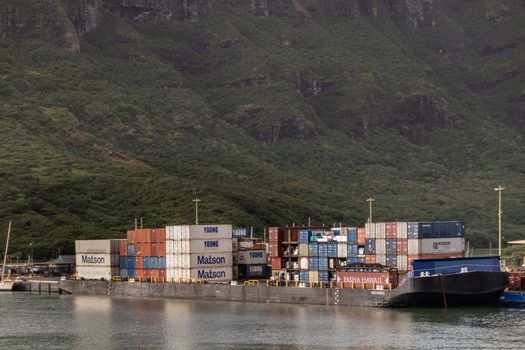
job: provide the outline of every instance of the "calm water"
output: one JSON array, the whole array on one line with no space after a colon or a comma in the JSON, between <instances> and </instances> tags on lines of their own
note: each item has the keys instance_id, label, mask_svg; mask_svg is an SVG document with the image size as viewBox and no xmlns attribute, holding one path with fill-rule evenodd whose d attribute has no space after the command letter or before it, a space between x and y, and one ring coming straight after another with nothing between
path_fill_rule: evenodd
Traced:
<instances>
[{"instance_id":1,"label":"calm water","mask_svg":"<svg viewBox=\"0 0 525 350\"><path fill-rule=\"evenodd\" d=\"M385 309L238 303L69 296L42 296L19 293L0 294L0 349L175 349L231 349L235 348L264 349L348 348L361 349L442 349L446 348L495 349L525 349L525 309L473 308L444 310L436 309L411 309L395 310Z\"/></svg>"}]
</instances>

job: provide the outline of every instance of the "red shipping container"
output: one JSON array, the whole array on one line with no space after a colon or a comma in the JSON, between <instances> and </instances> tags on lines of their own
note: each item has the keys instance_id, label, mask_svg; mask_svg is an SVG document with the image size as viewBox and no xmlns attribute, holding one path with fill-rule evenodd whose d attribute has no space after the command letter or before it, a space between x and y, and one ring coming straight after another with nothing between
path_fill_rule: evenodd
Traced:
<instances>
[{"instance_id":1,"label":"red shipping container","mask_svg":"<svg viewBox=\"0 0 525 350\"><path fill-rule=\"evenodd\" d=\"M344 288L352 288L352 282L355 289L360 289L364 287L366 289L372 289L382 285L385 289L397 287L398 279L398 272L372 272L350 271L340 271L336 273L336 280L338 287L342 283Z\"/></svg>"},{"instance_id":2,"label":"red shipping container","mask_svg":"<svg viewBox=\"0 0 525 350\"><path fill-rule=\"evenodd\" d=\"M281 270L282 267L281 258L276 257L272 257L271 259L270 257L270 263L272 270Z\"/></svg>"},{"instance_id":3,"label":"red shipping container","mask_svg":"<svg viewBox=\"0 0 525 350\"><path fill-rule=\"evenodd\" d=\"M158 256L157 254L157 250L158 244L156 243L150 243L151 250L150 253L151 255L149 256Z\"/></svg>"},{"instance_id":4,"label":"red shipping container","mask_svg":"<svg viewBox=\"0 0 525 350\"><path fill-rule=\"evenodd\" d=\"M144 273L145 269L144 271L141 267L140 269L135 269L135 279L137 279L137 280L141 278L143 279L144 277Z\"/></svg>"},{"instance_id":5,"label":"red shipping container","mask_svg":"<svg viewBox=\"0 0 525 350\"><path fill-rule=\"evenodd\" d=\"M393 222L394 223L386 223L386 238L389 239L393 239L397 238L397 223Z\"/></svg>"},{"instance_id":6,"label":"red shipping container","mask_svg":"<svg viewBox=\"0 0 525 350\"><path fill-rule=\"evenodd\" d=\"M365 243L366 238L365 237L365 228L361 227L359 228L357 228L357 243L360 245L364 245Z\"/></svg>"},{"instance_id":7,"label":"red shipping container","mask_svg":"<svg viewBox=\"0 0 525 350\"><path fill-rule=\"evenodd\" d=\"M142 252L142 256L144 256L148 257L152 256L152 244L150 243L143 243L142 246L143 251Z\"/></svg>"},{"instance_id":8,"label":"red shipping container","mask_svg":"<svg viewBox=\"0 0 525 350\"><path fill-rule=\"evenodd\" d=\"M122 256L127 256L127 246L128 242L127 240L123 240L119 242L119 255Z\"/></svg>"},{"instance_id":9,"label":"red shipping container","mask_svg":"<svg viewBox=\"0 0 525 350\"><path fill-rule=\"evenodd\" d=\"M408 239L397 239L396 247L397 253L397 255L408 255Z\"/></svg>"},{"instance_id":10,"label":"red shipping container","mask_svg":"<svg viewBox=\"0 0 525 350\"><path fill-rule=\"evenodd\" d=\"M374 255L365 255L365 263L368 264L375 264L376 262L376 256Z\"/></svg>"},{"instance_id":11,"label":"red shipping container","mask_svg":"<svg viewBox=\"0 0 525 350\"><path fill-rule=\"evenodd\" d=\"M137 257L139 256L135 257L135 268L138 269L142 269L143 267L143 261L142 257Z\"/></svg>"},{"instance_id":12,"label":"red shipping container","mask_svg":"<svg viewBox=\"0 0 525 350\"><path fill-rule=\"evenodd\" d=\"M272 241L278 241L279 239L279 228L275 227L270 227L269 230L269 240Z\"/></svg>"},{"instance_id":13,"label":"red shipping container","mask_svg":"<svg viewBox=\"0 0 525 350\"><path fill-rule=\"evenodd\" d=\"M160 243L164 243L166 240L166 232L165 228L158 228L157 231L157 242Z\"/></svg>"},{"instance_id":14,"label":"red shipping container","mask_svg":"<svg viewBox=\"0 0 525 350\"><path fill-rule=\"evenodd\" d=\"M279 243L274 241L270 241L269 244L269 256L272 257L279 257L280 255L280 245Z\"/></svg>"},{"instance_id":15,"label":"red shipping container","mask_svg":"<svg viewBox=\"0 0 525 350\"><path fill-rule=\"evenodd\" d=\"M155 256L165 256L166 254L166 245L165 241L163 242L161 242L157 243L157 255Z\"/></svg>"}]
</instances>

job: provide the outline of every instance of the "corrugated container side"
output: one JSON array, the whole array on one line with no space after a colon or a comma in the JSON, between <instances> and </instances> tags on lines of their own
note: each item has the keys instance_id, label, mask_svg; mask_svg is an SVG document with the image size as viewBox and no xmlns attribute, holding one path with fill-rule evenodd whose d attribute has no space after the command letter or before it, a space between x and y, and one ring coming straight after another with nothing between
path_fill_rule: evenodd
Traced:
<instances>
[{"instance_id":1,"label":"corrugated container side","mask_svg":"<svg viewBox=\"0 0 525 350\"><path fill-rule=\"evenodd\" d=\"M317 271L309 271L309 282L314 283L319 283L319 272Z\"/></svg>"},{"instance_id":2,"label":"corrugated container side","mask_svg":"<svg viewBox=\"0 0 525 350\"><path fill-rule=\"evenodd\" d=\"M364 246L366 238L365 232L365 228L363 227L359 227L361 228L357 228L357 243Z\"/></svg>"},{"instance_id":3,"label":"corrugated container side","mask_svg":"<svg viewBox=\"0 0 525 350\"><path fill-rule=\"evenodd\" d=\"M302 270L308 270L309 268L309 258L305 257L301 257L299 260L299 269Z\"/></svg>"},{"instance_id":4,"label":"corrugated container side","mask_svg":"<svg viewBox=\"0 0 525 350\"><path fill-rule=\"evenodd\" d=\"M374 239L366 239L365 244L365 254L370 255L376 254L376 240Z\"/></svg>"},{"instance_id":5,"label":"corrugated container side","mask_svg":"<svg viewBox=\"0 0 525 350\"><path fill-rule=\"evenodd\" d=\"M397 238L397 223L395 222L389 222L385 224L386 228L386 238L389 239L393 239Z\"/></svg>"},{"instance_id":6,"label":"corrugated container side","mask_svg":"<svg viewBox=\"0 0 525 350\"><path fill-rule=\"evenodd\" d=\"M396 251L397 255L408 255L408 240L406 239L399 239L398 237L396 247Z\"/></svg>"},{"instance_id":7,"label":"corrugated container side","mask_svg":"<svg viewBox=\"0 0 525 350\"><path fill-rule=\"evenodd\" d=\"M401 271L407 271L408 269L408 259L407 255L398 255L397 258L397 268Z\"/></svg>"},{"instance_id":8,"label":"corrugated container side","mask_svg":"<svg viewBox=\"0 0 525 350\"><path fill-rule=\"evenodd\" d=\"M251 265L264 264L268 261L267 260L266 252L261 250L251 250L249 251L239 251L238 254L238 263L241 264Z\"/></svg>"},{"instance_id":9,"label":"corrugated container side","mask_svg":"<svg viewBox=\"0 0 525 350\"><path fill-rule=\"evenodd\" d=\"M397 235L397 239L407 239L408 237L408 223L406 222L397 222L396 225Z\"/></svg>"},{"instance_id":10,"label":"corrugated container side","mask_svg":"<svg viewBox=\"0 0 525 350\"><path fill-rule=\"evenodd\" d=\"M308 269L312 271L315 270L319 270L319 258L310 258L312 257L308 258Z\"/></svg>"},{"instance_id":11,"label":"corrugated container side","mask_svg":"<svg viewBox=\"0 0 525 350\"><path fill-rule=\"evenodd\" d=\"M277 257L271 257L270 259L270 263L272 270L281 270L282 266L281 258Z\"/></svg>"},{"instance_id":12,"label":"corrugated container side","mask_svg":"<svg viewBox=\"0 0 525 350\"><path fill-rule=\"evenodd\" d=\"M308 252L308 256L315 257L319 256L319 250L318 252L319 244L317 243L310 243L309 245Z\"/></svg>"},{"instance_id":13,"label":"corrugated container side","mask_svg":"<svg viewBox=\"0 0 525 350\"><path fill-rule=\"evenodd\" d=\"M397 255L397 242L399 242L395 239L386 239L386 254L389 255Z\"/></svg>"},{"instance_id":14,"label":"corrugated container side","mask_svg":"<svg viewBox=\"0 0 525 350\"><path fill-rule=\"evenodd\" d=\"M421 254L430 254L453 253L462 253L465 249L465 238L428 238L421 240Z\"/></svg>"},{"instance_id":15,"label":"corrugated container side","mask_svg":"<svg viewBox=\"0 0 525 350\"><path fill-rule=\"evenodd\" d=\"M409 239L416 239L420 237L419 234L419 222L411 222L407 223L407 235Z\"/></svg>"},{"instance_id":16,"label":"corrugated container side","mask_svg":"<svg viewBox=\"0 0 525 350\"><path fill-rule=\"evenodd\" d=\"M375 239L376 237L376 227L374 223L365 223L365 239Z\"/></svg>"},{"instance_id":17,"label":"corrugated container side","mask_svg":"<svg viewBox=\"0 0 525 350\"><path fill-rule=\"evenodd\" d=\"M127 245L128 245L127 240L121 240L119 246L119 255L121 256L132 255L134 254L128 254Z\"/></svg>"},{"instance_id":18,"label":"corrugated container side","mask_svg":"<svg viewBox=\"0 0 525 350\"><path fill-rule=\"evenodd\" d=\"M339 257L337 258L347 258L348 256L348 252L347 243L343 242L339 242L337 246L338 252L337 256Z\"/></svg>"},{"instance_id":19,"label":"corrugated container side","mask_svg":"<svg viewBox=\"0 0 525 350\"><path fill-rule=\"evenodd\" d=\"M201 268L189 269L190 274L190 278L200 280L211 282L218 282L231 281L233 277L233 270L231 266L229 267Z\"/></svg>"},{"instance_id":20,"label":"corrugated container side","mask_svg":"<svg viewBox=\"0 0 525 350\"><path fill-rule=\"evenodd\" d=\"M365 255L365 263L368 264L375 264L376 262L376 256L374 255Z\"/></svg>"},{"instance_id":21,"label":"corrugated container side","mask_svg":"<svg viewBox=\"0 0 525 350\"><path fill-rule=\"evenodd\" d=\"M375 238L378 239L386 239L386 224L383 222L377 222L379 223L375 223Z\"/></svg>"},{"instance_id":22,"label":"corrugated container side","mask_svg":"<svg viewBox=\"0 0 525 350\"><path fill-rule=\"evenodd\" d=\"M376 254L376 263L381 265L386 266L387 264L386 259L386 255L384 254Z\"/></svg>"},{"instance_id":23,"label":"corrugated container side","mask_svg":"<svg viewBox=\"0 0 525 350\"><path fill-rule=\"evenodd\" d=\"M386 253L386 239L376 239L375 242L375 250L376 254L380 254L385 255Z\"/></svg>"},{"instance_id":24,"label":"corrugated container side","mask_svg":"<svg viewBox=\"0 0 525 350\"><path fill-rule=\"evenodd\" d=\"M408 255L416 255L420 254L421 250L421 240L417 239L408 239Z\"/></svg>"},{"instance_id":25,"label":"corrugated container side","mask_svg":"<svg viewBox=\"0 0 525 350\"><path fill-rule=\"evenodd\" d=\"M299 246L299 256L307 257L309 254L309 247L308 243L300 243Z\"/></svg>"}]
</instances>

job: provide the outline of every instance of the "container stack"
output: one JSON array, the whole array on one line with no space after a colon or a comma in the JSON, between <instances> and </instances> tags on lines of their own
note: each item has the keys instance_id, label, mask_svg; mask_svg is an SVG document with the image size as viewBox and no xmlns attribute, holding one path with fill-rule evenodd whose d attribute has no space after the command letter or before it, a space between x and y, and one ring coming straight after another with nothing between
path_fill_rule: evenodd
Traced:
<instances>
[{"instance_id":1,"label":"container stack","mask_svg":"<svg viewBox=\"0 0 525 350\"><path fill-rule=\"evenodd\" d=\"M139 280L150 280L161 281L166 279L166 232L165 228L149 228L143 229L131 230L127 232L127 259L121 259L121 268L125 267L125 271L120 274L124 278L135 278ZM131 257L135 258L133 263Z\"/></svg>"},{"instance_id":2,"label":"container stack","mask_svg":"<svg viewBox=\"0 0 525 350\"><path fill-rule=\"evenodd\" d=\"M170 226L166 227L167 236L167 258L166 275L168 281L183 282L195 280L211 282L227 282L233 280L233 250L232 229L232 225L182 225L180 226Z\"/></svg>"},{"instance_id":3,"label":"container stack","mask_svg":"<svg viewBox=\"0 0 525 350\"><path fill-rule=\"evenodd\" d=\"M418 259L453 258L464 256L465 243L464 236L465 232L463 223L458 221L449 222L403 222L369 223L365 224L365 245L366 263L370 264L374 263L397 268L401 271L411 270L411 261Z\"/></svg>"},{"instance_id":4,"label":"container stack","mask_svg":"<svg viewBox=\"0 0 525 350\"><path fill-rule=\"evenodd\" d=\"M110 239L106 240L75 240L76 266L76 273L79 278L94 280L111 280L112 276L118 276L120 272L119 260L120 240L116 239Z\"/></svg>"},{"instance_id":5,"label":"container stack","mask_svg":"<svg viewBox=\"0 0 525 350\"><path fill-rule=\"evenodd\" d=\"M236 263L238 272L238 277L242 279L265 279L270 277L271 273L271 269L268 265L268 259L266 251L266 244L259 238L253 238L246 237L242 238L238 238L237 248L238 246L237 255L234 264Z\"/></svg>"},{"instance_id":6,"label":"container stack","mask_svg":"<svg viewBox=\"0 0 525 350\"><path fill-rule=\"evenodd\" d=\"M124 279L135 278L135 261L134 244L128 244L128 240L126 239L120 241L120 249L119 247L120 255L120 276Z\"/></svg>"}]
</instances>

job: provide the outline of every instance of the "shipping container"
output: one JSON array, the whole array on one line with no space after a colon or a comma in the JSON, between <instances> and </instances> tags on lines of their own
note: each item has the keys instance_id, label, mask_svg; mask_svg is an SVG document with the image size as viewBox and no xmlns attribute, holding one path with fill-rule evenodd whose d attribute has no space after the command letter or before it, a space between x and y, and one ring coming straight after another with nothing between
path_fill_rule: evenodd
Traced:
<instances>
[{"instance_id":1,"label":"shipping container","mask_svg":"<svg viewBox=\"0 0 525 350\"><path fill-rule=\"evenodd\" d=\"M364 255L362 256L358 256L357 258L357 262L361 264L364 264L366 260Z\"/></svg>"},{"instance_id":2,"label":"shipping container","mask_svg":"<svg viewBox=\"0 0 525 350\"><path fill-rule=\"evenodd\" d=\"M411 222L407 223L407 235L409 239L418 239L419 237L419 223L417 222Z\"/></svg>"},{"instance_id":3,"label":"shipping container","mask_svg":"<svg viewBox=\"0 0 525 350\"><path fill-rule=\"evenodd\" d=\"M338 247L337 242L329 242L327 245L327 257L332 258L337 258L338 252Z\"/></svg>"},{"instance_id":4,"label":"shipping container","mask_svg":"<svg viewBox=\"0 0 525 350\"><path fill-rule=\"evenodd\" d=\"M190 268L213 267L227 267L232 266L232 253L230 252L228 253L203 253L189 254L190 260Z\"/></svg>"},{"instance_id":5,"label":"shipping container","mask_svg":"<svg viewBox=\"0 0 525 350\"><path fill-rule=\"evenodd\" d=\"M398 276L397 272L387 272L347 271L339 271L334 275L338 286L343 285L343 288L358 288L372 289L380 286L386 289L397 287L398 280Z\"/></svg>"},{"instance_id":6,"label":"shipping container","mask_svg":"<svg viewBox=\"0 0 525 350\"><path fill-rule=\"evenodd\" d=\"M178 226L169 226L165 228L168 232L168 237L173 236L174 241L175 240L204 239L204 240L211 239L232 239L232 225L180 225Z\"/></svg>"},{"instance_id":7,"label":"shipping container","mask_svg":"<svg viewBox=\"0 0 525 350\"><path fill-rule=\"evenodd\" d=\"M319 272L317 271L309 271L309 282L314 283L319 283Z\"/></svg>"},{"instance_id":8,"label":"shipping container","mask_svg":"<svg viewBox=\"0 0 525 350\"><path fill-rule=\"evenodd\" d=\"M417 239L408 239L408 255L416 255L420 254L421 250L421 240Z\"/></svg>"},{"instance_id":9,"label":"shipping container","mask_svg":"<svg viewBox=\"0 0 525 350\"><path fill-rule=\"evenodd\" d=\"M325 271L329 269L328 258L319 258L318 260L319 264L319 268L317 268L321 271Z\"/></svg>"},{"instance_id":10,"label":"shipping container","mask_svg":"<svg viewBox=\"0 0 525 350\"><path fill-rule=\"evenodd\" d=\"M347 253L348 257L354 257L358 255L358 245L353 243L348 243L347 246Z\"/></svg>"},{"instance_id":11,"label":"shipping container","mask_svg":"<svg viewBox=\"0 0 525 350\"><path fill-rule=\"evenodd\" d=\"M268 229L269 235L269 240L272 241L279 241L279 242L283 240L282 238L282 234L279 234L279 228L277 227L271 227Z\"/></svg>"},{"instance_id":12,"label":"shipping container","mask_svg":"<svg viewBox=\"0 0 525 350\"><path fill-rule=\"evenodd\" d=\"M396 239L397 237L397 223L395 222L387 222L386 224L385 222L386 235L386 239Z\"/></svg>"},{"instance_id":13,"label":"shipping container","mask_svg":"<svg viewBox=\"0 0 525 350\"><path fill-rule=\"evenodd\" d=\"M396 238L399 239L407 239L408 237L408 223L406 222L397 222L396 225Z\"/></svg>"},{"instance_id":14,"label":"shipping container","mask_svg":"<svg viewBox=\"0 0 525 350\"><path fill-rule=\"evenodd\" d=\"M250 250L248 251L239 251L238 254L238 264L254 265L261 264L266 264L267 262L267 256L265 251L261 250Z\"/></svg>"},{"instance_id":15,"label":"shipping container","mask_svg":"<svg viewBox=\"0 0 525 350\"><path fill-rule=\"evenodd\" d=\"M357 228L357 243L360 245L364 245L365 243L366 238L365 235L365 228L361 227L362 228Z\"/></svg>"},{"instance_id":16,"label":"shipping container","mask_svg":"<svg viewBox=\"0 0 525 350\"><path fill-rule=\"evenodd\" d=\"M317 243L310 243L308 249L308 256L311 257L315 257L319 256L319 254L318 250L319 244Z\"/></svg>"},{"instance_id":17,"label":"shipping container","mask_svg":"<svg viewBox=\"0 0 525 350\"><path fill-rule=\"evenodd\" d=\"M386 254L389 255L397 255L397 239L386 239Z\"/></svg>"},{"instance_id":18,"label":"shipping container","mask_svg":"<svg viewBox=\"0 0 525 350\"><path fill-rule=\"evenodd\" d=\"M347 258L348 256L348 250L347 243L345 242L339 242L337 245L337 257L340 258Z\"/></svg>"},{"instance_id":19,"label":"shipping container","mask_svg":"<svg viewBox=\"0 0 525 350\"><path fill-rule=\"evenodd\" d=\"M365 244L365 254L368 255L372 255L376 254L376 243L375 239L366 239Z\"/></svg>"},{"instance_id":20,"label":"shipping container","mask_svg":"<svg viewBox=\"0 0 525 350\"><path fill-rule=\"evenodd\" d=\"M186 254L191 253L216 253L233 252L233 246L232 239L226 239L196 239L180 241L180 250L176 250L176 253Z\"/></svg>"},{"instance_id":21,"label":"shipping container","mask_svg":"<svg viewBox=\"0 0 525 350\"><path fill-rule=\"evenodd\" d=\"M408 240L406 239L399 239L398 237L396 247L396 251L397 255L408 255Z\"/></svg>"},{"instance_id":22,"label":"shipping container","mask_svg":"<svg viewBox=\"0 0 525 350\"><path fill-rule=\"evenodd\" d=\"M412 262L414 270L414 274L423 273L431 275L440 274L450 274L471 271L500 272L500 264L499 257L495 256L493 257L475 257L463 259L443 259L421 260L415 260Z\"/></svg>"},{"instance_id":23,"label":"shipping container","mask_svg":"<svg viewBox=\"0 0 525 350\"><path fill-rule=\"evenodd\" d=\"M427 238L421 240L421 254L430 254L453 253L462 253L465 249L465 238Z\"/></svg>"},{"instance_id":24,"label":"shipping container","mask_svg":"<svg viewBox=\"0 0 525 350\"><path fill-rule=\"evenodd\" d=\"M239 278L244 279L265 279L270 277L271 273L271 268L266 265L244 265L242 264L238 266L238 274Z\"/></svg>"},{"instance_id":25,"label":"shipping container","mask_svg":"<svg viewBox=\"0 0 525 350\"><path fill-rule=\"evenodd\" d=\"M459 221L451 221L447 222L421 222L419 228L419 238L446 238L461 237L461 238L465 236L465 226L463 222Z\"/></svg>"},{"instance_id":26,"label":"shipping container","mask_svg":"<svg viewBox=\"0 0 525 350\"><path fill-rule=\"evenodd\" d=\"M376 256L374 255L365 255L365 263L368 264L375 264L376 262Z\"/></svg>"},{"instance_id":27,"label":"shipping container","mask_svg":"<svg viewBox=\"0 0 525 350\"><path fill-rule=\"evenodd\" d=\"M221 282L232 281L233 271L231 266L228 267L199 268L189 269L191 279L206 281L211 282Z\"/></svg>"},{"instance_id":28,"label":"shipping container","mask_svg":"<svg viewBox=\"0 0 525 350\"><path fill-rule=\"evenodd\" d=\"M270 260L270 265L273 271L274 270L281 270L282 268L282 263L281 258L277 257L271 257Z\"/></svg>"},{"instance_id":29,"label":"shipping container","mask_svg":"<svg viewBox=\"0 0 525 350\"><path fill-rule=\"evenodd\" d=\"M250 237L251 235L251 229L249 228L233 228L232 231L232 236L235 237Z\"/></svg>"},{"instance_id":30,"label":"shipping container","mask_svg":"<svg viewBox=\"0 0 525 350\"><path fill-rule=\"evenodd\" d=\"M300 230L299 233L299 242L302 243L308 243L310 238L311 232L310 230Z\"/></svg>"},{"instance_id":31,"label":"shipping container","mask_svg":"<svg viewBox=\"0 0 525 350\"><path fill-rule=\"evenodd\" d=\"M299 256L305 257L309 256L309 247L308 243L300 243L299 246Z\"/></svg>"},{"instance_id":32,"label":"shipping container","mask_svg":"<svg viewBox=\"0 0 525 350\"><path fill-rule=\"evenodd\" d=\"M385 266L387 265L386 256L385 254L376 254L376 263L381 265Z\"/></svg>"},{"instance_id":33,"label":"shipping container","mask_svg":"<svg viewBox=\"0 0 525 350\"><path fill-rule=\"evenodd\" d=\"M108 239L104 240L75 240L75 253L106 254L119 254L120 248L120 242L124 240L112 239Z\"/></svg>"},{"instance_id":34,"label":"shipping container","mask_svg":"<svg viewBox=\"0 0 525 350\"><path fill-rule=\"evenodd\" d=\"M348 232L347 237L348 237L347 241L356 243L358 238L357 232L357 228L353 227L349 227L351 228L348 228Z\"/></svg>"},{"instance_id":35,"label":"shipping container","mask_svg":"<svg viewBox=\"0 0 525 350\"><path fill-rule=\"evenodd\" d=\"M375 226L375 238L378 239L386 239L386 224L383 222L379 222L374 224Z\"/></svg>"},{"instance_id":36,"label":"shipping container","mask_svg":"<svg viewBox=\"0 0 525 350\"><path fill-rule=\"evenodd\" d=\"M103 254L81 253L76 253L76 266L83 266L87 267L91 266L96 267L105 267L109 266L109 267L113 266L118 267L120 263L119 256L118 254Z\"/></svg>"},{"instance_id":37,"label":"shipping container","mask_svg":"<svg viewBox=\"0 0 525 350\"><path fill-rule=\"evenodd\" d=\"M386 255L386 266L395 267L397 267L397 255Z\"/></svg>"},{"instance_id":38,"label":"shipping container","mask_svg":"<svg viewBox=\"0 0 525 350\"><path fill-rule=\"evenodd\" d=\"M309 282L309 272L307 271L300 271L299 274L299 278L300 282Z\"/></svg>"},{"instance_id":39,"label":"shipping container","mask_svg":"<svg viewBox=\"0 0 525 350\"><path fill-rule=\"evenodd\" d=\"M407 271L408 269L408 257L405 255L398 255L397 258L397 266L398 270L403 271Z\"/></svg>"},{"instance_id":40,"label":"shipping container","mask_svg":"<svg viewBox=\"0 0 525 350\"><path fill-rule=\"evenodd\" d=\"M375 239L376 237L375 228L376 230L375 224L373 223L365 223L365 239Z\"/></svg>"},{"instance_id":41,"label":"shipping container","mask_svg":"<svg viewBox=\"0 0 525 350\"><path fill-rule=\"evenodd\" d=\"M110 282L112 276L120 276L120 270L118 265L114 266L80 266L76 265L76 273L80 279L95 280L99 280L103 279Z\"/></svg>"},{"instance_id":42,"label":"shipping container","mask_svg":"<svg viewBox=\"0 0 525 350\"><path fill-rule=\"evenodd\" d=\"M329 281L329 272L327 271L319 271L318 276L318 278L319 282L328 283Z\"/></svg>"},{"instance_id":43,"label":"shipping container","mask_svg":"<svg viewBox=\"0 0 525 350\"><path fill-rule=\"evenodd\" d=\"M128 254L128 249L127 244L128 246L127 240L121 240L119 244L119 255L122 256L131 255L135 255L133 254Z\"/></svg>"},{"instance_id":44,"label":"shipping container","mask_svg":"<svg viewBox=\"0 0 525 350\"><path fill-rule=\"evenodd\" d=\"M312 271L313 270L319 270L319 258L314 258L310 257L309 259L308 257L308 269Z\"/></svg>"},{"instance_id":45,"label":"shipping container","mask_svg":"<svg viewBox=\"0 0 525 350\"><path fill-rule=\"evenodd\" d=\"M272 257L278 257L281 255L280 252L281 247L280 246L279 242L275 241L270 241L268 246L269 248L269 256Z\"/></svg>"},{"instance_id":46,"label":"shipping container","mask_svg":"<svg viewBox=\"0 0 525 350\"><path fill-rule=\"evenodd\" d=\"M376 254L380 254L385 255L386 253L386 239L376 239L375 242L375 250Z\"/></svg>"},{"instance_id":47,"label":"shipping container","mask_svg":"<svg viewBox=\"0 0 525 350\"><path fill-rule=\"evenodd\" d=\"M300 259L299 257L299 269L302 270L308 270L309 268L309 258L305 257L301 257Z\"/></svg>"},{"instance_id":48,"label":"shipping container","mask_svg":"<svg viewBox=\"0 0 525 350\"><path fill-rule=\"evenodd\" d=\"M352 256L347 258L347 264L348 266L353 264L357 264L358 263L358 259L357 256Z\"/></svg>"}]
</instances>

